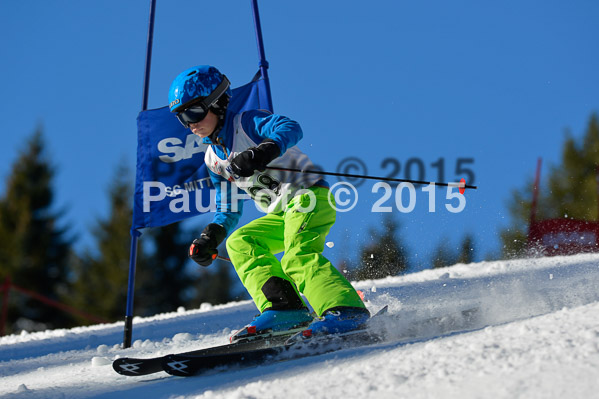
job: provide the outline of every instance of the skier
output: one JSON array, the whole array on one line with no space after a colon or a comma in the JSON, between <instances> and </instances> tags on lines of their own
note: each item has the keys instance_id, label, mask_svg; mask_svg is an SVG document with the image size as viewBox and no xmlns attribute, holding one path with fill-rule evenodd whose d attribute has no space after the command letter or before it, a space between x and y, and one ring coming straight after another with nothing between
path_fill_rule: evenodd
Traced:
<instances>
[{"instance_id":1,"label":"skier","mask_svg":"<svg viewBox=\"0 0 599 399\"><path fill-rule=\"evenodd\" d=\"M218 254L217 247L228 236L226 247L235 270L260 311L260 315L232 337L232 341L252 335L271 331L285 333L312 329L312 334L341 333L360 328L371 316L356 291L340 272L322 254L326 236L335 220L335 210L327 182L315 174L296 173L272 169L266 167L311 169L313 165L308 157L295 146L303 134L298 123L286 117L259 110L251 110L236 114L227 110L231 94L229 80L213 66L202 65L185 70L174 79L169 91L169 107L183 125L209 145L205 155L205 162L216 191L217 210L212 221L190 247L188 256L201 266L209 266ZM234 231L242 212L243 201L234 202L232 191L238 187L255 201L267 213ZM313 318L299 293L304 295L318 317ZM273 255L285 251L280 261Z\"/></svg>"}]
</instances>

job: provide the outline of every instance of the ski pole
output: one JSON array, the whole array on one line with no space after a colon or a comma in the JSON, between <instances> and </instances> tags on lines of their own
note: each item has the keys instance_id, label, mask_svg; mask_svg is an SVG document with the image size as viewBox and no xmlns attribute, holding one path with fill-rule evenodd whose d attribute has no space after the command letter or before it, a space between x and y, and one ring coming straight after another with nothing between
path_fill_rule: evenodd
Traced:
<instances>
[{"instance_id":1,"label":"ski pole","mask_svg":"<svg viewBox=\"0 0 599 399\"><path fill-rule=\"evenodd\" d=\"M217 254L213 254L212 256L212 260L216 260L217 259L225 261L232 263L230 258L225 257Z\"/></svg>"},{"instance_id":2,"label":"ski pole","mask_svg":"<svg viewBox=\"0 0 599 399\"><path fill-rule=\"evenodd\" d=\"M218 259L232 263L230 258L225 257L223 256L217 255L217 259Z\"/></svg>"},{"instance_id":3,"label":"ski pole","mask_svg":"<svg viewBox=\"0 0 599 399\"><path fill-rule=\"evenodd\" d=\"M415 184L427 185L434 184L438 186L459 187L460 194L463 194L466 188L471 189L477 189L477 186L467 185L463 177L459 183L448 183L430 182L417 180L403 179L375 176L350 174L311 170L304 170L293 168L265 167L267 169L301 173L327 175L332 176L345 177L369 179L374 180L398 182L403 182Z\"/></svg>"}]
</instances>

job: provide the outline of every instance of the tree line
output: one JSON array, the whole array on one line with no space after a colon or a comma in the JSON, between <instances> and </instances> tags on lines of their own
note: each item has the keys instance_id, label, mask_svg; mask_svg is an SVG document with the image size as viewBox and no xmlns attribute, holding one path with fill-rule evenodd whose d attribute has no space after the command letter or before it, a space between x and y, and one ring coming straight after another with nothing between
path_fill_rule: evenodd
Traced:
<instances>
[{"instance_id":1,"label":"tree line","mask_svg":"<svg viewBox=\"0 0 599 399\"><path fill-rule=\"evenodd\" d=\"M55 168L46 153L43 135L39 129L28 140L13 165L0 200L0 285L9 277L12 283L109 321L123 319L128 277L133 190L133 178L127 168L121 166L115 172L108 194L110 208L107 217L98 219L92 229L95 248L78 251L74 234L63 221L66 211L55 209L53 183ZM158 228L146 229L140 242L136 280L135 314L144 316L176 310L180 306L194 308L205 302L216 304L248 297L234 292L236 277L231 278L230 265L218 261L212 268L200 269L188 263L187 252L190 238L199 233L187 229L180 223ZM596 221L599 217L599 168L599 125L597 114L592 114L582 138L578 139L569 131L563 146L561 164L552 166L543 186L537 207L537 218L566 217ZM405 274L416 265L410 265L408 250L402 241L397 220L388 214L377 227L369 229L369 239L358 249L354 260L346 259L336 266L351 280L375 279ZM56 309L26 295L15 293L9 296L6 333L47 328L68 327L91 323L88 319ZM532 177L522 187L513 191L508 206L512 218L511 224L499 233L503 251L494 258L526 257L526 238L532 198ZM476 238L471 234L465 234L456 246L441 237L427 267L434 268L473 262L476 257Z\"/></svg>"},{"instance_id":2,"label":"tree line","mask_svg":"<svg viewBox=\"0 0 599 399\"><path fill-rule=\"evenodd\" d=\"M0 285L8 282L59 303L111 322L124 318L130 253L133 188L133 177L124 165L117 168L108 191L109 207L108 217L97 219L92 229L95 248L78 251L75 234L64 221L66 211L55 211L53 182L55 168L48 156L42 131L38 129L27 141L14 163L0 200ZM135 314L145 316L176 310L179 306L198 307L202 302L219 303L231 301L232 283L227 266L218 261L215 267L201 270L188 268L187 253L190 237L198 233L185 230L181 224L173 224L160 228L146 229L140 240L136 278ZM5 333L89 324L90 320L78 314L71 314L16 290L11 290L9 295Z\"/></svg>"},{"instance_id":3,"label":"tree line","mask_svg":"<svg viewBox=\"0 0 599 399\"><path fill-rule=\"evenodd\" d=\"M536 208L536 219L563 218L591 221L599 221L599 118L595 112L590 117L582 136L576 137L570 130L566 130L560 163L550 166L548 176L542 180ZM348 277L358 280L381 278L403 274L420 265L411 265L408 260L408 250L401 240L398 223L389 216L383 221L381 230L370 230L370 242L360 248L357 263L347 260L342 263L341 270L347 270ZM506 259L529 256L527 238L533 194L533 178L531 174L522 187L512 190L507 204L511 219L510 224L500 230L499 235L501 246L501 252L497 254L487 254L486 259ZM441 238L432 254L429 268L439 268L461 263L472 263L476 256L476 240L474 235L465 233L458 245L450 244L448 240Z\"/></svg>"},{"instance_id":4,"label":"tree line","mask_svg":"<svg viewBox=\"0 0 599 399\"><path fill-rule=\"evenodd\" d=\"M597 114L593 113L588 120L583 136L576 137L568 128L565 133L565 138L561 151L561 159L559 164L551 165L546 178L541 180L536 211L536 219L573 219L591 221L599 221L599 119ZM533 197L533 175L531 174L522 187L512 190L508 204L511 220L511 225L501 231L502 253L503 258L523 257L527 255L527 236Z\"/></svg>"}]
</instances>

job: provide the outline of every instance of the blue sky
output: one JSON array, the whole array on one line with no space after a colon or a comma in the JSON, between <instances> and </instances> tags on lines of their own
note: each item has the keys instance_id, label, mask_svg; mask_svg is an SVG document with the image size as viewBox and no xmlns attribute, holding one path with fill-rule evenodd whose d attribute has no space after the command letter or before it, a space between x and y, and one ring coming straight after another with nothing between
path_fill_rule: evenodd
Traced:
<instances>
[{"instance_id":1,"label":"blue sky","mask_svg":"<svg viewBox=\"0 0 599 399\"><path fill-rule=\"evenodd\" d=\"M456 246L465 233L474 234L478 260L500 252L498 231L510 223L506 205L513 189L532 178L538 156L543 158L545 176L550 165L558 163L566 129L580 138L592 112L599 112L599 55L595 48L599 30L599 4L595 1L383 1L369 2L308 0L300 2L259 2L275 111L300 121L305 134L300 146L316 163L333 172L346 157L359 157L373 175L388 175L395 160L402 166L396 177L405 178L405 163L415 157L423 162L426 181L438 179L438 168L431 165L442 158L446 181L455 181L458 158L468 158L479 190L467 192L466 210L456 215L445 210L445 190L436 190L436 213L428 212L428 196L417 187L416 210L406 214L393 210L414 263L428 263L432 251L442 239ZM55 208L66 209L65 221L72 223L81 247L91 246L90 227L108 212L107 189L120 161L135 169L136 149L136 117L141 108L149 0L103 1L35 1L3 2L0 6L0 84L2 88L0 127L2 137L0 175L4 181L25 140L39 125L43 127L51 158L57 166ZM180 71L197 64L215 64L237 87L249 81L259 67L250 0L196 1L158 0L149 102L150 109L166 105L169 84ZM379 225L383 214L369 212L383 192L371 193L372 182L359 186L360 201L354 211L340 214L328 240L337 244L324 253L337 263L369 240L369 228ZM200 227L211 221L208 215L193 222ZM242 222L260 215L256 212L247 212ZM392 198L383 204L396 208Z\"/></svg>"}]
</instances>

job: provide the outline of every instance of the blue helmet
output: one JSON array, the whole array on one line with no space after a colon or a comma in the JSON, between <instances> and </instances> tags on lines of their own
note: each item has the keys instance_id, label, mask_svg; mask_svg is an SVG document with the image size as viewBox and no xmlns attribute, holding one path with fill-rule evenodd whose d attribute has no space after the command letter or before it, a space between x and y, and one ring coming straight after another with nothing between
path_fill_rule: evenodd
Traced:
<instances>
[{"instance_id":1,"label":"blue helmet","mask_svg":"<svg viewBox=\"0 0 599 399\"><path fill-rule=\"evenodd\" d=\"M224 94L231 97L230 82L217 68L207 65L200 65L188 69L179 74L174 80L169 89L169 107L171 112L179 112L184 110L194 103L202 101L207 109L215 103Z\"/></svg>"}]
</instances>

